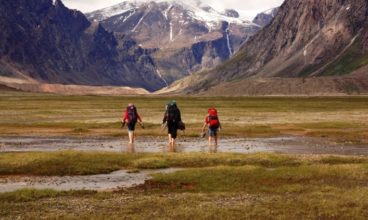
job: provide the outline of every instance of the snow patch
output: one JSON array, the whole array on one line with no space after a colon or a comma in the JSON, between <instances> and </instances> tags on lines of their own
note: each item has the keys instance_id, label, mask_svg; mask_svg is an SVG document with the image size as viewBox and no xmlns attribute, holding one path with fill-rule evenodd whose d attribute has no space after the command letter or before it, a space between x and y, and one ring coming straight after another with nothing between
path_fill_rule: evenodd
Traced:
<instances>
[{"instance_id":1,"label":"snow patch","mask_svg":"<svg viewBox=\"0 0 368 220\"><path fill-rule=\"evenodd\" d=\"M128 16L124 18L122 22L124 23L126 21L133 15L134 15L135 11L135 9L131 11Z\"/></svg>"},{"instance_id":2,"label":"snow patch","mask_svg":"<svg viewBox=\"0 0 368 220\"><path fill-rule=\"evenodd\" d=\"M161 73L158 68L156 70L157 74L162 80L166 85L167 88L169 86L167 82L163 77Z\"/></svg>"},{"instance_id":3,"label":"snow patch","mask_svg":"<svg viewBox=\"0 0 368 220\"><path fill-rule=\"evenodd\" d=\"M216 10L212 7L204 3L200 0L143 0L141 1L134 1L130 2L126 1L117 5L102 9L97 11L91 14L98 14L103 20L116 15L121 14L133 9L141 7L147 4L152 1L158 3L165 3L169 4L168 8L162 12L167 21L168 20L170 10L174 7L180 7L187 11L190 16L195 20L204 22L209 29L213 29L223 21L230 23L234 23L239 24L245 26L253 25L253 23L243 18L239 18L229 17L222 13Z\"/></svg>"},{"instance_id":4,"label":"snow patch","mask_svg":"<svg viewBox=\"0 0 368 220\"><path fill-rule=\"evenodd\" d=\"M264 11L263 13L268 15L272 15L274 12L275 8L271 8L271 9Z\"/></svg>"},{"instance_id":5,"label":"snow patch","mask_svg":"<svg viewBox=\"0 0 368 220\"><path fill-rule=\"evenodd\" d=\"M170 20L170 41L173 41L173 30L172 23Z\"/></svg>"},{"instance_id":6,"label":"snow patch","mask_svg":"<svg viewBox=\"0 0 368 220\"><path fill-rule=\"evenodd\" d=\"M166 19L167 21L168 19L168 14L171 9L172 9L173 5L170 5L164 12L163 14Z\"/></svg>"},{"instance_id":7,"label":"snow patch","mask_svg":"<svg viewBox=\"0 0 368 220\"><path fill-rule=\"evenodd\" d=\"M135 31L139 25L140 25L147 14L147 13L143 15L140 19L136 25L131 31L134 32L135 32Z\"/></svg>"}]
</instances>

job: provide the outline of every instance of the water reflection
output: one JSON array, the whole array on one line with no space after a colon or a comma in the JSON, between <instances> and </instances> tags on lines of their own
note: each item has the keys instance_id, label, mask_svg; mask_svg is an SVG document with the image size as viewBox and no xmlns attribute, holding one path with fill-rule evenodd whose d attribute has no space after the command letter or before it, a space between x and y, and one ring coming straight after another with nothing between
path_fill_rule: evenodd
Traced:
<instances>
[{"instance_id":1,"label":"water reflection","mask_svg":"<svg viewBox=\"0 0 368 220\"><path fill-rule=\"evenodd\" d=\"M130 143L122 142L121 149L122 152L131 153L135 153L136 151L134 143Z\"/></svg>"},{"instance_id":2,"label":"water reflection","mask_svg":"<svg viewBox=\"0 0 368 220\"><path fill-rule=\"evenodd\" d=\"M169 144L168 147L168 152L172 152L173 153L177 152L177 149L175 145Z\"/></svg>"},{"instance_id":3,"label":"water reflection","mask_svg":"<svg viewBox=\"0 0 368 220\"><path fill-rule=\"evenodd\" d=\"M209 145L209 153L217 153L218 147L217 145Z\"/></svg>"},{"instance_id":4,"label":"water reflection","mask_svg":"<svg viewBox=\"0 0 368 220\"><path fill-rule=\"evenodd\" d=\"M134 143L128 143L128 148L127 152L130 153L135 153L136 151L135 152L135 147Z\"/></svg>"},{"instance_id":5,"label":"water reflection","mask_svg":"<svg viewBox=\"0 0 368 220\"><path fill-rule=\"evenodd\" d=\"M217 153L218 151L218 146L216 145L208 145L204 144L200 145L195 145L199 143L180 143L173 146L173 145L154 142L144 146L142 146L138 142L138 145L134 143L129 143L125 141L123 141L122 140L120 150L121 148L121 152L126 153L148 152L153 152L172 153L193 152L200 152ZM194 149L197 148L197 150Z\"/></svg>"}]
</instances>

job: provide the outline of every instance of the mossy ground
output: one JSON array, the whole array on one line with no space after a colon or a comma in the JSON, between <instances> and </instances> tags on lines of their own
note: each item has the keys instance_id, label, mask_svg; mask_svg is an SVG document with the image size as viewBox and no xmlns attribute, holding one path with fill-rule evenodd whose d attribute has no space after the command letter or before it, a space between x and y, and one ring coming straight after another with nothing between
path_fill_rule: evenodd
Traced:
<instances>
[{"instance_id":1,"label":"mossy ground","mask_svg":"<svg viewBox=\"0 0 368 220\"><path fill-rule=\"evenodd\" d=\"M161 125L165 103L172 99L176 99L182 112L182 117L187 126L186 136L197 136L200 131L208 108L215 107L219 110L219 116L224 128L220 134L224 136L259 137L286 136L290 135L331 137L343 141L358 143L368 143L368 117L368 97L229 97L225 98L219 97L162 97L158 96L142 97L136 96L128 97L106 96L67 96L14 92L3 92L0 96L0 131L1 135L67 135L90 136L112 136L117 137L125 135L125 131L120 130L120 119L123 110L128 103L135 103L145 123L146 129L137 128L138 135L145 136L164 136Z\"/></svg>"},{"instance_id":2,"label":"mossy ground","mask_svg":"<svg viewBox=\"0 0 368 220\"><path fill-rule=\"evenodd\" d=\"M318 156L299 156L271 154L253 154L249 155L235 154L124 154L98 153L61 152L59 153L21 153L0 155L1 167L13 158L15 162L6 168L16 174L30 173L34 175L65 175L98 173L110 171L110 166L116 169L125 168L132 169L161 168L163 164L167 167L185 167L183 170L168 174L154 174L153 179L138 187L114 192L73 191L67 192L58 192L51 190L24 190L0 194L0 216L4 219L37 219L42 218L91 219L171 219L175 218L186 219L332 219L365 219L368 214L368 171L368 157ZM30 171L44 166L51 169L35 172ZM57 157L59 162L53 162ZM65 166L68 173L64 172ZM25 162L21 162L21 157Z\"/></svg>"},{"instance_id":3,"label":"mossy ground","mask_svg":"<svg viewBox=\"0 0 368 220\"><path fill-rule=\"evenodd\" d=\"M38 219L42 218L89 219L302 219L366 219L368 215L368 157L318 156L299 156L272 154L207 154L203 153L159 154L129 154L94 152L67 152L0 153L0 175L39 175L46 176L83 175L105 173L121 169L137 172L141 169L153 169L171 167L181 167L186 169L172 174L155 174L152 179L141 186L116 192L94 192L88 191L56 192L52 190L25 190L0 194L0 219ZM163 135L160 127L164 106L168 100L176 99L188 128L186 135L197 135L208 107L217 107L224 128L221 135L249 137L289 135L308 136L320 136L353 143L368 143L368 97L239 97L235 98L207 97L134 97L66 96L24 93L7 91L0 94L0 134L5 135L44 135L121 136L126 134L120 130L119 120L123 108L129 103L135 103L146 124L146 130L138 129L138 135L156 136Z\"/></svg>"}]
</instances>

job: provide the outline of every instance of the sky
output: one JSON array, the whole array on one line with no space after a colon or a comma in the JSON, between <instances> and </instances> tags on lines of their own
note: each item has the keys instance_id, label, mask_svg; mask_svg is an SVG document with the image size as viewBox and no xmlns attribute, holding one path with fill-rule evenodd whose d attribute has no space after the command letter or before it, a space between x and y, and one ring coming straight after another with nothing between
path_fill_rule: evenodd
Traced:
<instances>
[{"instance_id":1,"label":"sky","mask_svg":"<svg viewBox=\"0 0 368 220\"><path fill-rule=\"evenodd\" d=\"M221 11L226 8L234 9L240 12L244 15L249 19L252 19L258 13L281 5L284 0L202 0L203 2L208 4L217 10ZM68 7L73 9L77 9L83 12L88 12L106 7L126 1L127 0L63 0L64 4Z\"/></svg>"}]
</instances>

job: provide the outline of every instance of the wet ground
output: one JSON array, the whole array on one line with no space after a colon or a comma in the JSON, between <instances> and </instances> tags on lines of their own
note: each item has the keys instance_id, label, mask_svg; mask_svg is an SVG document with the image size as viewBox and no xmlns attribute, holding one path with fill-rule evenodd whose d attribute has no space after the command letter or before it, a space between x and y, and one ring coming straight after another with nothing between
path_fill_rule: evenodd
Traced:
<instances>
[{"instance_id":1,"label":"wet ground","mask_svg":"<svg viewBox=\"0 0 368 220\"><path fill-rule=\"evenodd\" d=\"M134 145L129 145L126 139L121 138L61 137L29 137L9 136L7 137L0 137L0 152L52 151L67 150L90 151L127 152L151 152L155 153L162 152L168 152L167 140L163 137L139 137ZM110 174L106 174L85 176L43 177L29 176L31 177L20 176L0 177L0 193L14 191L26 188L64 190L95 190L99 191L112 190L140 185L150 178L150 174L157 172L175 172L177 169L165 169L156 171L142 171L138 173L129 173L123 170L114 172ZM332 140L325 138L295 137L255 138L228 138L220 138L218 149L210 149L217 152L245 153L266 152L272 152L294 154L326 154L349 155L368 155L368 146L336 143ZM176 152L209 152L207 139L197 138L189 138L179 137L177 144Z\"/></svg>"},{"instance_id":2,"label":"wet ground","mask_svg":"<svg viewBox=\"0 0 368 220\"><path fill-rule=\"evenodd\" d=\"M147 170L136 173L131 173L122 170L106 174L82 176L45 177L41 176L31 176L27 177L23 176L16 176L0 177L0 193L9 192L27 188L38 189L51 189L59 191L78 190L93 190L97 191L116 190L123 188L133 187L139 185L144 184L145 181L151 178L150 174L159 173L168 173L177 171L178 169L168 168L170 169L152 170Z\"/></svg>"},{"instance_id":3,"label":"wet ground","mask_svg":"<svg viewBox=\"0 0 368 220\"><path fill-rule=\"evenodd\" d=\"M7 152L45 151L71 150L86 151L130 152L150 152L155 153L168 151L167 143L165 137L139 137L133 146L128 144L127 139L119 138L63 137L10 137L0 137L0 152ZM297 137L252 138L220 138L218 149L211 149L220 152L243 153L270 152L296 154L327 154L350 155L368 155L368 146L364 145L357 145L337 143L332 140L325 138ZM177 141L176 152L208 152L209 150L207 139L197 138L188 138L180 137Z\"/></svg>"}]
</instances>

